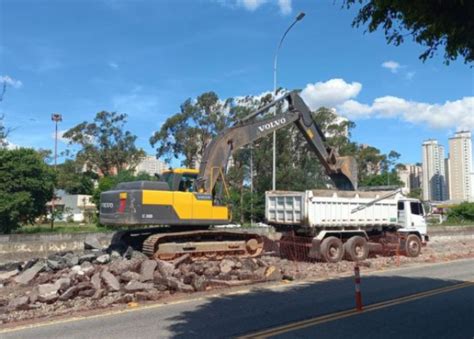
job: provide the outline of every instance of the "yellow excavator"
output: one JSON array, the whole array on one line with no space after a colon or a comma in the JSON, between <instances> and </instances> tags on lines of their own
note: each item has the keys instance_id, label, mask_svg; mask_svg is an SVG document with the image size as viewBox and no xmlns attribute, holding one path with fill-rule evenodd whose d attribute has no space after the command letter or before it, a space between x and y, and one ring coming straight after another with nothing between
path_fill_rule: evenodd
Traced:
<instances>
[{"instance_id":1,"label":"yellow excavator","mask_svg":"<svg viewBox=\"0 0 474 339\"><path fill-rule=\"evenodd\" d=\"M228 194L225 178L228 161L233 152L277 130L294 123L305 138L337 189L342 190L355 190L357 186L357 167L354 157L339 157L336 150L326 144L326 138L312 117L309 109L297 92L290 92L247 116L215 137L206 148L199 169L176 168L163 173L160 181L143 181L120 183L114 189L101 193L100 212L100 222L105 225L114 226L130 226L129 230L116 233L112 241L112 246L123 248L130 246L152 257L166 260L170 260L187 253L195 257L221 257L229 255L247 257L259 256L263 249L263 238L256 234L213 230L212 226L227 224L232 220L229 208L225 203L225 195ZM277 104L283 106L282 113L261 119L257 119ZM151 228L143 228L143 226L159 226Z\"/></svg>"}]
</instances>

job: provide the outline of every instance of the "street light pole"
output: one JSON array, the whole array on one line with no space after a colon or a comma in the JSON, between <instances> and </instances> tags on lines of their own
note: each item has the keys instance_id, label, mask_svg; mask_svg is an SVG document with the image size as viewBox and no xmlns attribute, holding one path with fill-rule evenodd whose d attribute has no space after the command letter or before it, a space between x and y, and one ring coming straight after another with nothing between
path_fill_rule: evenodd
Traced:
<instances>
[{"instance_id":1,"label":"street light pole","mask_svg":"<svg viewBox=\"0 0 474 339\"><path fill-rule=\"evenodd\" d=\"M55 137L54 158L54 170L57 174L57 151L58 131L58 123L62 121L62 115L58 113L55 113L51 115L51 120L56 123L55 124ZM51 229L55 228L54 227L54 223L55 201L55 186L53 182L53 195L51 205Z\"/></svg>"},{"instance_id":2,"label":"street light pole","mask_svg":"<svg viewBox=\"0 0 474 339\"><path fill-rule=\"evenodd\" d=\"M280 40L275 53L274 58L273 76L274 84L274 96L276 99L277 91L277 70L278 54L281 48L283 42L286 36L291 29L296 23L304 18L305 14L304 12L300 12L292 23L287 29ZM273 156L272 163L273 161L272 170L272 190L276 190L276 131L273 131ZM274 115L276 115L276 108L274 111Z\"/></svg>"}]
</instances>

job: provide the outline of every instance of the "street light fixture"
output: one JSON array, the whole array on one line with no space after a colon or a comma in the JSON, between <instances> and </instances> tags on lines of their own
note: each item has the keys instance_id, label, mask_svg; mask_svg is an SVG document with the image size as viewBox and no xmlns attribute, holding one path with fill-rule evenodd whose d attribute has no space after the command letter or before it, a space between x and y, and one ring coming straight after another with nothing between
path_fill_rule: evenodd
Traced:
<instances>
[{"instance_id":1,"label":"street light fixture","mask_svg":"<svg viewBox=\"0 0 474 339\"><path fill-rule=\"evenodd\" d=\"M274 81L274 96L276 99L277 91L277 70L278 54L281 48L283 42L286 36L291 29L296 23L304 18L305 14L304 12L300 12L292 23L287 29L280 40L275 53L274 58L274 65L273 69ZM273 131L273 155L272 178L272 190L276 190L276 131ZM276 115L276 108L274 111L274 115Z\"/></svg>"},{"instance_id":2,"label":"street light fixture","mask_svg":"<svg viewBox=\"0 0 474 339\"><path fill-rule=\"evenodd\" d=\"M51 115L51 119L55 124L55 138L54 159L54 169L56 173L57 171L57 151L58 131L58 123L62 121L62 115L58 113L54 113ZM53 195L51 205L51 229L55 228L54 227L54 223L55 201L55 188L53 183Z\"/></svg>"}]
</instances>

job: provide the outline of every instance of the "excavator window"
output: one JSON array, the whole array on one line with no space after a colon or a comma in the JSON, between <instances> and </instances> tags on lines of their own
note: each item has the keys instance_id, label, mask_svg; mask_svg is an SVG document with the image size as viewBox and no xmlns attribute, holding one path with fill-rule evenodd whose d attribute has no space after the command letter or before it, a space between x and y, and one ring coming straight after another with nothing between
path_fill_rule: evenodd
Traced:
<instances>
[{"instance_id":1,"label":"excavator window","mask_svg":"<svg viewBox=\"0 0 474 339\"><path fill-rule=\"evenodd\" d=\"M197 176L197 174L188 174L184 173L186 174L182 174L178 190L184 192L193 192L194 190L194 181L196 180Z\"/></svg>"}]
</instances>

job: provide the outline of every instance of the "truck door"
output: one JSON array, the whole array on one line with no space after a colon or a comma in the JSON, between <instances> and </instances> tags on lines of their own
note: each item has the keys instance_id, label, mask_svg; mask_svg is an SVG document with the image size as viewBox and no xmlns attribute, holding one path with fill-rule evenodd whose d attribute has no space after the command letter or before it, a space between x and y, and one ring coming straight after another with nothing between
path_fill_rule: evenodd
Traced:
<instances>
[{"instance_id":1,"label":"truck door","mask_svg":"<svg viewBox=\"0 0 474 339\"><path fill-rule=\"evenodd\" d=\"M411 213L410 217L411 219L411 223L407 226L409 227L416 228L420 228L420 231L424 229L426 233L426 222L424 216L424 211L421 202L417 201L410 201L410 209Z\"/></svg>"},{"instance_id":2,"label":"truck door","mask_svg":"<svg viewBox=\"0 0 474 339\"><path fill-rule=\"evenodd\" d=\"M407 227L407 221L405 207L405 201L398 201L398 206L397 204L398 212L398 223L403 227Z\"/></svg>"}]
</instances>

